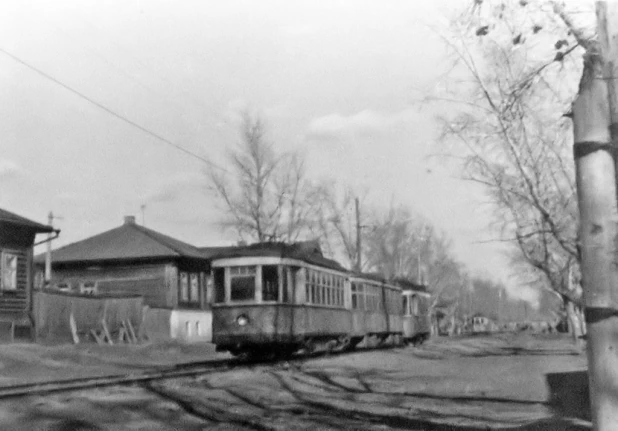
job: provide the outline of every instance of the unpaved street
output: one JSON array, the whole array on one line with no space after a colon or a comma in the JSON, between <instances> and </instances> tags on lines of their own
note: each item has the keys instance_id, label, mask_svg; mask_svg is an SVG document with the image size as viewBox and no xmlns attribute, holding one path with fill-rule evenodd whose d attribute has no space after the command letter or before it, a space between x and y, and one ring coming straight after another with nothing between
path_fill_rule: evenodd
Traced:
<instances>
[{"instance_id":1,"label":"unpaved street","mask_svg":"<svg viewBox=\"0 0 618 431\"><path fill-rule=\"evenodd\" d=\"M578 381L586 367L586 358L564 337L520 334L451 339L443 338L432 340L422 347L360 352L354 354L277 364L273 366L259 366L209 375L155 382L146 386L118 387L9 400L1 403L0 430L69 430L90 429L113 430L245 430L402 429L411 430L480 430L506 428L522 430L539 430L590 429L583 406L585 389ZM548 377L552 384L553 394L548 385Z\"/></svg>"}]
</instances>

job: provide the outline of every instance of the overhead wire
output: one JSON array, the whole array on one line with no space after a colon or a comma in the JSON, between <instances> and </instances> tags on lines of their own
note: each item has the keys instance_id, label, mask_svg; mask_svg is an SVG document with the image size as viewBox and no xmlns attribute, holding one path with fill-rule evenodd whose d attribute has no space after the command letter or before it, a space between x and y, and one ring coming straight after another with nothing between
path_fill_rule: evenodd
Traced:
<instances>
[{"instance_id":1,"label":"overhead wire","mask_svg":"<svg viewBox=\"0 0 618 431\"><path fill-rule=\"evenodd\" d=\"M10 58L42 76L48 79L67 90L120 120L136 128L150 136L168 145L217 169L228 172L226 169L216 164L208 159L193 152L144 127L132 120L127 118L88 96L73 88L34 66L21 59L12 53L0 47L0 51Z\"/></svg>"},{"instance_id":2,"label":"overhead wire","mask_svg":"<svg viewBox=\"0 0 618 431\"><path fill-rule=\"evenodd\" d=\"M89 28L96 30L105 37L106 42L115 47L115 49L128 55L133 61L135 63L144 70L148 71L150 74L171 87L173 87L176 83L172 81L155 69L151 67L138 57L135 52L116 42L96 23L89 20L84 17L82 17L83 22L88 25ZM205 105L201 100L197 98L191 93L185 90L180 90L180 93L188 99L192 103L210 112L210 115L216 116L220 113L213 113L213 109ZM212 129L221 135L221 132L218 128L214 127Z\"/></svg>"},{"instance_id":3,"label":"overhead wire","mask_svg":"<svg viewBox=\"0 0 618 431\"><path fill-rule=\"evenodd\" d=\"M139 80L129 71L104 57L99 50L88 46L78 38L73 37L64 30L52 23L47 23L49 26L62 35L74 45L79 46L82 51L96 58L108 67L133 82L146 91L164 99L168 105L173 105L182 110L186 110L177 101ZM126 53L138 67L146 71L160 81L165 83L169 87L173 87L175 83L158 73L136 57L134 53L130 52L122 46L115 42L110 38L106 38L107 42L115 47L117 51ZM190 102L207 111L209 116L216 116L212 112L212 108L206 106L203 102L184 91L180 90L183 96L188 96ZM94 23L84 20L91 28L98 28ZM218 127L210 127L221 136L221 131ZM180 113L181 118L185 116L185 113Z\"/></svg>"}]
</instances>

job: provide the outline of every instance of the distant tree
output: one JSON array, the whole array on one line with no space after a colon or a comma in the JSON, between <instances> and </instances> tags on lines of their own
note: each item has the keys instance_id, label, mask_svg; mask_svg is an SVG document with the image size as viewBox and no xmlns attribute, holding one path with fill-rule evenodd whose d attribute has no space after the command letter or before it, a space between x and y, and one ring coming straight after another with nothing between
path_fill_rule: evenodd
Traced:
<instances>
[{"instance_id":1,"label":"distant tree","mask_svg":"<svg viewBox=\"0 0 618 431\"><path fill-rule=\"evenodd\" d=\"M244 112L240 129L240 141L228 155L228 162L226 171L212 169L208 173L209 187L221 205L224 214L219 223L225 229L230 229L236 232L240 240L247 241L271 242L276 241L292 242L315 231L320 217L319 205L315 203L321 201L322 190L306 178L302 156L296 153L278 153L271 142L267 140L264 122L260 117Z\"/></svg>"},{"instance_id":2,"label":"distant tree","mask_svg":"<svg viewBox=\"0 0 618 431\"><path fill-rule=\"evenodd\" d=\"M430 306L435 332L441 318L451 318L460 298L460 291L466 283L466 275L463 266L453 257L451 240L443 233L436 229L427 219L405 207L392 205L388 210L374 210L368 222L367 232L364 236L366 260L369 270L380 273L387 279L403 278L425 284L432 295Z\"/></svg>"},{"instance_id":3,"label":"distant tree","mask_svg":"<svg viewBox=\"0 0 618 431\"><path fill-rule=\"evenodd\" d=\"M462 158L464 179L483 185L495 211L495 221L501 233L501 239L510 242L519 250L515 259L519 264L523 261L540 275L548 286L562 297L565 303L580 304L582 287L569 281L578 264L577 233L578 218L571 145L570 121L565 116L576 93L581 67L581 49L579 45L582 35L574 26L562 3L545 1L506 2L490 0L485 2L470 1L465 11L451 22L450 33L443 38L450 49L454 62L448 76L444 76L434 100L452 102L456 108L441 117L443 126L442 143L448 145L448 153Z\"/></svg>"},{"instance_id":4,"label":"distant tree","mask_svg":"<svg viewBox=\"0 0 618 431\"><path fill-rule=\"evenodd\" d=\"M334 180L324 181L321 189L319 209L321 213L321 220L319 236L331 257L342 260L347 267L355 268L358 256L361 252L361 271L369 268L366 256L367 243L361 241L362 250L358 250L356 229L357 223L365 227L368 219L364 206L364 198L358 196L363 196L367 193L361 193L350 186L339 187ZM359 199L362 209L360 213L360 221L356 218L355 199Z\"/></svg>"}]
</instances>

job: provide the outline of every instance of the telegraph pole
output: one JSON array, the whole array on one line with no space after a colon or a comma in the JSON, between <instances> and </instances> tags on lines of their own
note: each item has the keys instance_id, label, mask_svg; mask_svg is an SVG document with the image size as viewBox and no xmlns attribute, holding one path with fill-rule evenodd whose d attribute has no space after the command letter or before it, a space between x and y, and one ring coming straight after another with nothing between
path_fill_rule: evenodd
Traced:
<instances>
[{"instance_id":1,"label":"telegraph pole","mask_svg":"<svg viewBox=\"0 0 618 431\"><path fill-rule=\"evenodd\" d=\"M582 278L588 335L587 352L588 356L591 406L594 429L600 431L618 430L618 372L618 295L618 269L615 263L618 215L615 158L618 139L618 119L615 80L618 76L618 4L614 2L596 2L598 41L587 41L584 65L578 96L573 104L574 151L578 199L580 215L580 233Z\"/></svg>"},{"instance_id":2,"label":"telegraph pole","mask_svg":"<svg viewBox=\"0 0 618 431\"><path fill-rule=\"evenodd\" d=\"M361 267L362 260L361 262L362 257L361 255L362 251L361 234L360 209L359 200L357 196L355 199L356 225L356 246L357 250L356 263L356 271L361 272Z\"/></svg>"},{"instance_id":3,"label":"telegraph pole","mask_svg":"<svg viewBox=\"0 0 618 431\"><path fill-rule=\"evenodd\" d=\"M45 281L47 285L51 280L51 255L52 247L53 231L48 234L48 239L46 243L46 248L45 271ZM53 227L53 223L54 219L60 219L62 217L54 216L51 210L48 215L48 225Z\"/></svg>"}]
</instances>

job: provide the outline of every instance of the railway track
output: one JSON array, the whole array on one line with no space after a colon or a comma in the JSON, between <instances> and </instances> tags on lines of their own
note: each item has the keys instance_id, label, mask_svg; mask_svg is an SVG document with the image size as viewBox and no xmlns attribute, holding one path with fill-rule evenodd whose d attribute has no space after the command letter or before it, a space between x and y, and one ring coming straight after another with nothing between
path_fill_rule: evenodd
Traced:
<instances>
[{"instance_id":1,"label":"railway track","mask_svg":"<svg viewBox=\"0 0 618 431\"><path fill-rule=\"evenodd\" d=\"M4 386L0 387L0 399L4 399L58 392L64 392L110 386L135 384L173 378L186 377L229 370L236 368L260 365L264 366L282 364L282 360L257 360L251 361L232 358L179 364L166 367L158 367L148 370L130 373L56 380L21 384ZM355 351L341 352L316 352L309 354L295 356L284 361L293 364L299 364L308 360L327 355L331 356L346 355L362 352L364 350L374 350L391 349L399 346L391 345L387 345L369 348L363 348Z\"/></svg>"},{"instance_id":2,"label":"railway track","mask_svg":"<svg viewBox=\"0 0 618 431\"><path fill-rule=\"evenodd\" d=\"M181 364L165 367L159 367L144 371L121 374L67 379L21 384L0 387L0 399L57 392L86 389L99 387L130 384L170 378L190 376L229 369L241 365L240 361L226 359L222 360L205 361Z\"/></svg>"}]
</instances>

